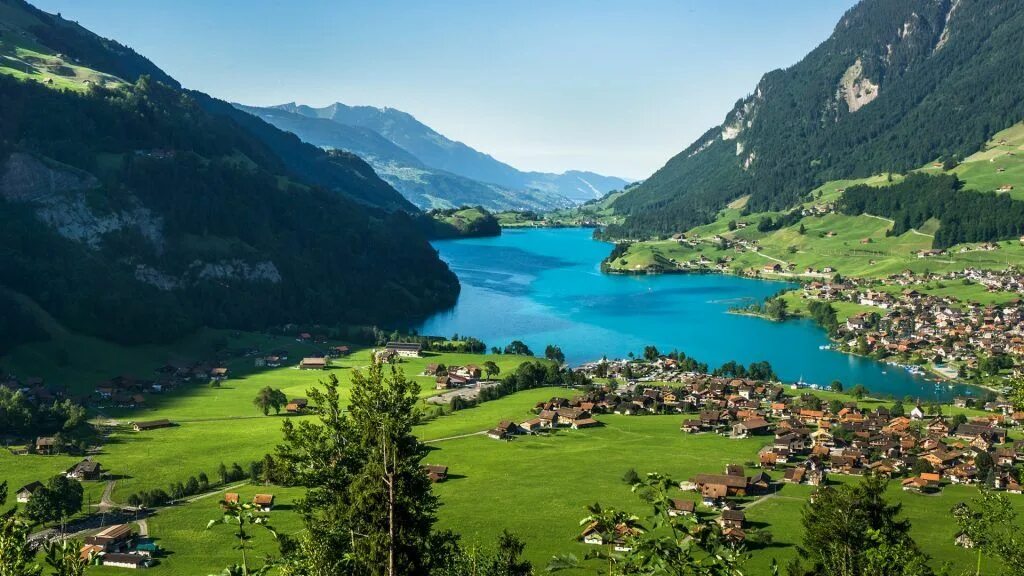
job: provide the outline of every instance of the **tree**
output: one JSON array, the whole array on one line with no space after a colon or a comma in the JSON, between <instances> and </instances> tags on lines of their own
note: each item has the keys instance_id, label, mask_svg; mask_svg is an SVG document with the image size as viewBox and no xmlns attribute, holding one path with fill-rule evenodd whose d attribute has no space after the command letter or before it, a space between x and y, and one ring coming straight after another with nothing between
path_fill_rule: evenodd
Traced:
<instances>
[{"instance_id":1,"label":"tree","mask_svg":"<svg viewBox=\"0 0 1024 576\"><path fill-rule=\"evenodd\" d=\"M83 576L87 565L92 558L92 552L88 558L82 558L80 552L83 542L73 540L53 540L44 545L46 563L50 566L55 576Z\"/></svg>"},{"instance_id":2,"label":"tree","mask_svg":"<svg viewBox=\"0 0 1024 576\"><path fill-rule=\"evenodd\" d=\"M798 232L801 235L805 235L806 233L806 228L804 224L802 222L799 227Z\"/></svg>"},{"instance_id":3,"label":"tree","mask_svg":"<svg viewBox=\"0 0 1024 576\"><path fill-rule=\"evenodd\" d=\"M40 576L42 569L35 561L35 552L28 543L30 528L26 523L13 514L6 514L0 518L0 575L7 576Z\"/></svg>"},{"instance_id":4,"label":"tree","mask_svg":"<svg viewBox=\"0 0 1024 576\"><path fill-rule=\"evenodd\" d=\"M287 405L287 396L280 390L271 388L270 386L265 386L259 390L252 403L265 415L269 415L270 410L272 409L278 414L282 408Z\"/></svg>"},{"instance_id":5,"label":"tree","mask_svg":"<svg viewBox=\"0 0 1024 576\"><path fill-rule=\"evenodd\" d=\"M565 356L559 346L555 345L548 345L545 349L545 358L554 362L559 365L564 364L565 360Z\"/></svg>"},{"instance_id":6,"label":"tree","mask_svg":"<svg viewBox=\"0 0 1024 576\"><path fill-rule=\"evenodd\" d=\"M50 479L46 486L36 491L25 507L24 514L34 522L43 523L65 519L80 511L83 501L83 489L81 484L61 474Z\"/></svg>"},{"instance_id":7,"label":"tree","mask_svg":"<svg viewBox=\"0 0 1024 576\"><path fill-rule=\"evenodd\" d=\"M893 417L900 417L905 416L905 409L903 404L901 400L896 400L890 409L890 415Z\"/></svg>"},{"instance_id":8,"label":"tree","mask_svg":"<svg viewBox=\"0 0 1024 576\"><path fill-rule=\"evenodd\" d=\"M853 397L858 400L862 399L869 394L868 389L862 384L858 383L850 389L849 394Z\"/></svg>"},{"instance_id":9,"label":"tree","mask_svg":"<svg viewBox=\"0 0 1024 576\"><path fill-rule=\"evenodd\" d=\"M335 376L307 393L317 409L319 423L304 420L296 426L289 420L284 423L284 441L275 457L294 477L295 481L307 488L307 495L300 503L307 529L291 553L283 574L419 575L428 571L431 558L432 532L438 501L420 464L428 449L412 434L419 417L415 407L420 387L395 367L374 364L365 372L354 372L348 413L343 410Z\"/></svg>"},{"instance_id":10,"label":"tree","mask_svg":"<svg viewBox=\"0 0 1024 576\"><path fill-rule=\"evenodd\" d=\"M813 504L805 504L802 516L804 532L802 544L798 549L799 555L787 569L790 576L818 575L835 576L927 576L933 573L927 564L928 557L921 552L909 534L911 526L909 521L899 518L901 505L888 503L885 498L887 479L875 476L867 476L858 484L818 488L813 496Z\"/></svg>"},{"instance_id":11,"label":"tree","mask_svg":"<svg viewBox=\"0 0 1024 576\"><path fill-rule=\"evenodd\" d=\"M513 340L504 350L504 354L528 356L533 356L533 353L525 343L519 340Z\"/></svg>"},{"instance_id":12,"label":"tree","mask_svg":"<svg viewBox=\"0 0 1024 576\"><path fill-rule=\"evenodd\" d=\"M210 520L205 528L208 530L217 525L227 525L235 527L234 535L238 542L235 548L241 552L241 564L226 568L226 572L231 573L235 572L243 576L253 576L265 574L273 564L269 561L259 568L253 571L249 567L247 555L247 551L253 547L250 542L253 538L252 528L263 527L277 539L277 534L269 524L269 517L259 513L253 504L235 502L221 501L220 506L224 512L221 518Z\"/></svg>"},{"instance_id":13,"label":"tree","mask_svg":"<svg viewBox=\"0 0 1024 576\"><path fill-rule=\"evenodd\" d=\"M594 504L588 508L589 515L579 523L599 536L603 545L587 553L584 559L600 560L608 576L620 574L661 576L678 575L712 576L742 574L741 569L748 556L725 538L719 525L711 520L703 520L698 515L674 516L668 513L678 483L660 474L652 473L632 485L632 490L651 510L645 524L635 515ZM548 567L549 571L578 567L580 563L573 555L555 557ZM629 551L619 552L615 550L616 542L624 542Z\"/></svg>"},{"instance_id":14,"label":"tree","mask_svg":"<svg viewBox=\"0 0 1024 576\"><path fill-rule=\"evenodd\" d=\"M914 463L911 469L913 474L918 475L925 473L933 473L934 469L932 465L926 459L922 458L918 458Z\"/></svg>"},{"instance_id":15,"label":"tree","mask_svg":"<svg viewBox=\"0 0 1024 576\"><path fill-rule=\"evenodd\" d=\"M785 320L788 315L788 304L782 297L773 297L766 301L766 313L772 320Z\"/></svg>"},{"instance_id":16,"label":"tree","mask_svg":"<svg viewBox=\"0 0 1024 576\"><path fill-rule=\"evenodd\" d=\"M980 576L983 553L999 558L1003 564L1003 573L1007 576L1024 576L1024 540L1015 522L1017 514L1012 504L1006 496L982 488L980 496L970 503L962 502L952 508L952 514L960 528L962 534L977 551L976 575Z\"/></svg>"},{"instance_id":17,"label":"tree","mask_svg":"<svg viewBox=\"0 0 1024 576\"><path fill-rule=\"evenodd\" d=\"M392 366L386 376L381 365L375 364L366 372L354 372L349 410L352 420L353 430L365 457L362 467L355 473L350 491L351 501L349 521L354 531L363 536L355 540L354 549L358 562L373 572L384 566L383 573L389 576L421 572L438 504L427 477L420 465L428 450L413 433L413 427L419 422L415 406L419 399L419 385Z\"/></svg>"},{"instance_id":18,"label":"tree","mask_svg":"<svg viewBox=\"0 0 1024 576\"><path fill-rule=\"evenodd\" d=\"M497 375L499 375L501 371L498 365L494 361L488 360L483 363L483 369L485 373L487 378L490 379Z\"/></svg>"},{"instance_id":19,"label":"tree","mask_svg":"<svg viewBox=\"0 0 1024 576\"><path fill-rule=\"evenodd\" d=\"M832 392L841 393L843 390L843 385L841 381L837 380L833 380L830 385L830 389Z\"/></svg>"},{"instance_id":20,"label":"tree","mask_svg":"<svg viewBox=\"0 0 1024 576\"><path fill-rule=\"evenodd\" d=\"M659 358L660 354L656 346L650 345L644 347L643 355L644 359L651 362L655 361Z\"/></svg>"}]
</instances>

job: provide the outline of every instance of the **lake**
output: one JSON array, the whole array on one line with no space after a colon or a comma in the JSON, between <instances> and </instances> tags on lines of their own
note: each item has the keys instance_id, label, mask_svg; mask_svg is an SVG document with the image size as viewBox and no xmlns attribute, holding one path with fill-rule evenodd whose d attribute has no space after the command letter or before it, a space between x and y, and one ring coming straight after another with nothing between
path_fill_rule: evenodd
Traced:
<instances>
[{"instance_id":1,"label":"lake","mask_svg":"<svg viewBox=\"0 0 1024 576\"><path fill-rule=\"evenodd\" d=\"M433 244L461 281L462 291L455 308L434 315L415 328L422 334L450 336L457 334L477 337L490 346L503 347L514 339L522 340L539 355L549 343L560 346L571 364L607 358L625 358L630 351L639 356L646 345L655 345L663 354L676 349L715 368L730 359L746 364L767 359L785 382L801 380L826 386L837 378L848 388L859 382L875 393L915 396L923 400L948 399L954 394L971 394L972 387L941 385L910 374L903 369L866 359L818 348L829 343L826 333L808 319L778 322L728 313L729 307L759 301L793 284L715 274L621 276L601 274L598 263L610 253L611 245L591 239L591 229L507 229L498 237L438 241Z\"/></svg>"}]
</instances>

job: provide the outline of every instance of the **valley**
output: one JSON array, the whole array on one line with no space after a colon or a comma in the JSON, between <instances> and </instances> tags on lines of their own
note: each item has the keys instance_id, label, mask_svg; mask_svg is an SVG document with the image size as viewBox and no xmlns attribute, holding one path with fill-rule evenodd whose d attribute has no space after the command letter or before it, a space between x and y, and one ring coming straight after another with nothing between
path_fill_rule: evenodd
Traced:
<instances>
[{"instance_id":1,"label":"valley","mask_svg":"<svg viewBox=\"0 0 1024 576\"><path fill-rule=\"evenodd\" d=\"M1024 575L1024 104L1015 89L1022 79L1024 7L994 0L850 0L838 21L826 5L635 7L387 5L220 6L67 5L61 0L0 0L0 575L109 576L137 568L159 576L437 576L632 575L941 576ZM103 38L78 19L126 33L121 41ZM762 29L784 28L792 38L768 43ZM172 75L127 44L156 53ZM721 65L734 48L744 66Z\"/></svg>"}]
</instances>

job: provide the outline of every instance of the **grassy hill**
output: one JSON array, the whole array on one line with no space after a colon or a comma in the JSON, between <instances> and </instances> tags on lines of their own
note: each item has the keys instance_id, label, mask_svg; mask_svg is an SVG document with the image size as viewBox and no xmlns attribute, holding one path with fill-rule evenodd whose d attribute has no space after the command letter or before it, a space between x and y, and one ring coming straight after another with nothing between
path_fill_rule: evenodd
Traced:
<instances>
[{"instance_id":1,"label":"grassy hill","mask_svg":"<svg viewBox=\"0 0 1024 576\"><path fill-rule=\"evenodd\" d=\"M836 213L805 216L778 230L759 232L756 225L765 217L776 219L789 212L750 212L745 197L741 197L719 212L713 222L690 229L685 235L697 243L693 247L674 239L652 240L630 243L622 254L607 263L608 271L629 273L678 271L680 263L704 257L714 262L728 257L727 271L771 278L789 276L811 279L824 277L819 271L829 266L844 275L881 278L907 269L917 272L959 271L966 267L997 269L1024 265L1024 246L1015 238L999 242L996 250L981 250L978 243L953 246L943 257L919 258L917 252L932 248L934 235L943 223L933 218L917 228L897 236L889 236L886 232L894 226L891 220L873 215L852 216ZM1013 186L1012 196L1024 189L1024 159L1018 153L1024 145L1024 122L997 134L976 153L969 156L949 171L930 162L915 171L932 174L953 173L962 179L965 190L991 192L1002 186ZM880 188L903 181L902 174L880 174L863 178L830 181L812 190L796 208L812 210L836 204L846 189L860 184ZM721 249L715 239L716 235L732 240L757 241L759 252L748 250ZM956 291L966 300L983 302L1004 301L1012 295L982 294L976 289ZM764 272L764 265L795 264L795 270L786 274Z\"/></svg>"},{"instance_id":2,"label":"grassy hill","mask_svg":"<svg viewBox=\"0 0 1024 576\"><path fill-rule=\"evenodd\" d=\"M477 206L443 210L431 210L427 215L431 223L428 235L432 238L449 238L495 236L500 235L501 229L498 219L484 208Z\"/></svg>"}]
</instances>

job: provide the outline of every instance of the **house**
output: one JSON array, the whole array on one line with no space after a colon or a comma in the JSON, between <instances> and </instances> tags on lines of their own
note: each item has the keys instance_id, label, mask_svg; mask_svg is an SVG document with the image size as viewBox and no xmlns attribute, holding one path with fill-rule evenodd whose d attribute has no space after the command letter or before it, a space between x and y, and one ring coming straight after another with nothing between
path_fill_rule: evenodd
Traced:
<instances>
[{"instance_id":1,"label":"house","mask_svg":"<svg viewBox=\"0 0 1024 576\"><path fill-rule=\"evenodd\" d=\"M36 491L44 487L42 483L37 481L34 481L17 489L16 493L16 499L18 503L25 503L29 502Z\"/></svg>"},{"instance_id":2,"label":"house","mask_svg":"<svg viewBox=\"0 0 1024 576\"><path fill-rule=\"evenodd\" d=\"M610 535L613 539L612 543L615 551L620 552L627 552L631 550L629 543L630 538L639 534L640 530L637 528L631 528L623 524L615 526L615 535ZM592 545L605 545L605 538L598 529L598 525L595 521L586 527L580 538L584 543Z\"/></svg>"},{"instance_id":3,"label":"house","mask_svg":"<svg viewBox=\"0 0 1024 576\"><path fill-rule=\"evenodd\" d=\"M695 512L695 502L690 500L678 499L671 499L668 514L671 516L690 515Z\"/></svg>"},{"instance_id":4,"label":"house","mask_svg":"<svg viewBox=\"0 0 1024 576\"><path fill-rule=\"evenodd\" d=\"M579 429L595 427L600 426L600 422L592 418L582 418L573 421L571 425L571 429Z\"/></svg>"},{"instance_id":5,"label":"house","mask_svg":"<svg viewBox=\"0 0 1024 576\"><path fill-rule=\"evenodd\" d=\"M327 357L306 357L301 360L299 366L300 370L324 370L329 366Z\"/></svg>"},{"instance_id":6,"label":"house","mask_svg":"<svg viewBox=\"0 0 1024 576\"><path fill-rule=\"evenodd\" d=\"M806 472L806 468L800 466L798 467L786 469L783 477L783 481L789 483L799 484L803 482Z\"/></svg>"},{"instance_id":7,"label":"house","mask_svg":"<svg viewBox=\"0 0 1024 576\"><path fill-rule=\"evenodd\" d=\"M275 498L273 494L256 494L253 498L253 505L262 512L270 512L273 507Z\"/></svg>"},{"instance_id":8,"label":"house","mask_svg":"<svg viewBox=\"0 0 1024 576\"><path fill-rule=\"evenodd\" d=\"M720 486L726 488L726 495L731 496L742 496L746 494L747 484L746 477L733 475L699 474L691 480L703 493L705 487ZM716 487L713 491L718 491Z\"/></svg>"},{"instance_id":9,"label":"house","mask_svg":"<svg viewBox=\"0 0 1024 576\"><path fill-rule=\"evenodd\" d=\"M291 413L300 413L306 410L308 406L308 400L305 398L295 398L291 400L285 407L286 412Z\"/></svg>"},{"instance_id":10,"label":"house","mask_svg":"<svg viewBox=\"0 0 1024 576\"><path fill-rule=\"evenodd\" d=\"M229 370L225 367L217 367L210 370L210 378L216 381L222 381L227 379Z\"/></svg>"},{"instance_id":11,"label":"house","mask_svg":"<svg viewBox=\"0 0 1024 576\"><path fill-rule=\"evenodd\" d=\"M97 547L106 553L127 551L133 538L131 524L116 524L108 527L96 534L85 538L84 544Z\"/></svg>"},{"instance_id":12,"label":"house","mask_svg":"<svg viewBox=\"0 0 1024 576\"><path fill-rule=\"evenodd\" d=\"M901 483L903 491L913 491L922 493L927 492L933 492L938 490L941 479L940 475L935 473L922 473L921 476L904 479Z\"/></svg>"},{"instance_id":13,"label":"house","mask_svg":"<svg viewBox=\"0 0 1024 576\"><path fill-rule=\"evenodd\" d=\"M417 343L388 342L385 347L385 350L393 353L400 357L409 357L411 358L420 357L422 352L422 345Z\"/></svg>"},{"instance_id":14,"label":"house","mask_svg":"<svg viewBox=\"0 0 1024 576\"><path fill-rule=\"evenodd\" d=\"M424 468L428 477L432 483L436 483L446 481L448 474L448 467L443 465L425 465Z\"/></svg>"},{"instance_id":15,"label":"house","mask_svg":"<svg viewBox=\"0 0 1024 576\"><path fill-rule=\"evenodd\" d=\"M137 432L147 431L162 428L170 427L174 424L166 419L159 419L159 420L135 422L132 425L134 431Z\"/></svg>"},{"instance_id":16,"label":"house","mask_svg":"<svg viewBox=\"0 0 1024 576\"><path fill-rule=\"evenodd\" d=\"M764 418L758 417L753 417L732 425L732 436L738 438L744 438L751 435L759 435L768 433L771 428L770 424Z\"/></svg>"},{"instance_id":17,"label":"house","mask_svg":"<svg viewBox=\"0 0 1024 576\"><path fill-rule=\"evenodd\" d=\"M224 498L224 502L228 504L238 504L240 500L238 493L226 493Z\"/></svg>"},{"instance_id":18,"label":"house","mask_svg":"<svg viewBox=\"0 0 1024 576\"><path fill-rule=\"evenodd\" d=\"M487 437L498 440L507 439L511 436L522 433L522 429L516 424L510 421L501 421L496 428L492 429L487 432Z\"/></svg>"},{"instance_id":19,"label":"house","mask_svg":"<svg viewBox=\"0 0 1024 576\"><path fill-rule=\"evenodd\" d=\"M745 521L745 516L743 512L738 510L723 510L717 522L724 528L738 528L742 529Z\"/></svg>"},{"instance_id":20,"label":"house","mask_svg":"<svg viewBox=\"0 0 1024 576\"><path fill-rule=\"evenodd\" d=\"M88 459L86 459L69 468L66 472L66 477L77 480L98 480L102 474L101 463Z\"/></svg>"},{"instance_id":21,"label":"house","mask_svg":"<svg viewBox=\"0 0 1024 576\"><path fill-rule=\"evenodd\" d=\"M101 558L102 566L108 566L131 569L148 568L152 561L150 556L142 554L112 553L106 553Z\"/></svg>"},{"instance_id":22,"label":"house","mask_svg":"<svg viewBox=\"0 0 1024 576\"><path fill-rule=\"evenodd\" d=\"M540 431L544 427L540 418L534 418L529 420L525 421L520 424L520 428L529 433L535 433Z\"/></svg>"},{"instance_id":23,"label":"house","mask_svg":"<svg viewBox=\"0 0 1024 576\"><path fill-rule=\"evenodd\" d=\"M38 454L47 454L47 455L56 453L58 449L58 445L57 440L53 437L38 437L35 442L35 449Z\"/></svg>"}]
</instances>

